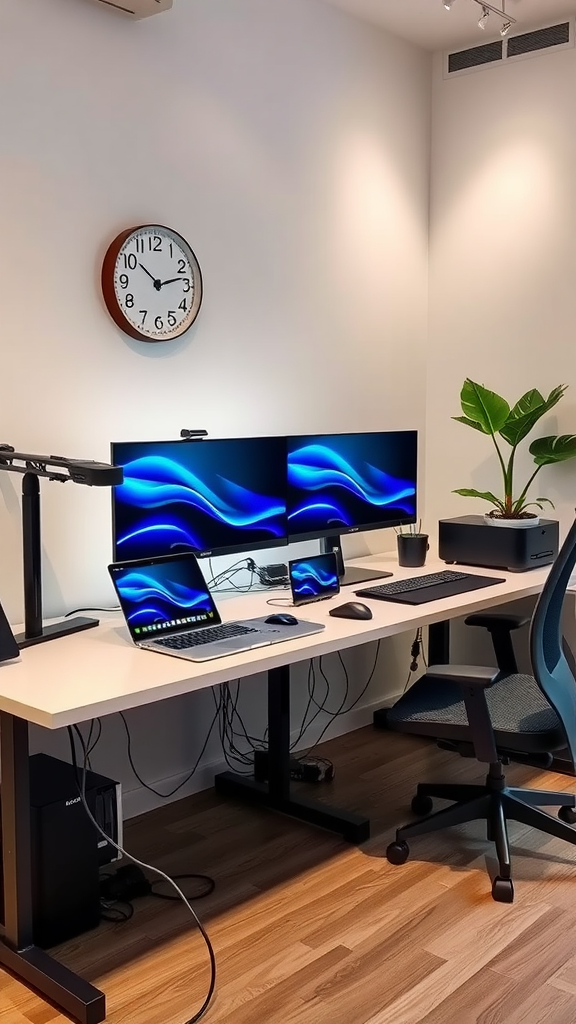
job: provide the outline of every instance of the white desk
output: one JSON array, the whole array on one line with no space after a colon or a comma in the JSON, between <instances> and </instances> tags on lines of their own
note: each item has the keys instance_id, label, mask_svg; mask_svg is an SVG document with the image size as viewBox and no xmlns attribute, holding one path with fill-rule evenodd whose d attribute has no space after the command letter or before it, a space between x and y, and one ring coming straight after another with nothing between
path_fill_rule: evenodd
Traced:
<instances>
[{"instance_id":1,"label":"white desk","mask_svg":"<svg viewBox=\"0 0 576 1024\"><path fill-rule=\"evenodd\" d=\"M218 791L253 801L335 831L356 843L369 837L368 820L290 796L289 753L289 670L293 663L431 625L432 662L447 659L447 624L450 619L539 593L548 572L547 567L518 574L472 569L479 574L506 578L502 584L418 606L368 600L374 617L367 621L331 618L329 608L354 598L354 588L344 588L339 597L296 610L297 617L325 623L326 629L320 634L201 664L139 650L132 645L119 615L106 618L99 627L24 649L20 661L0 664L0 714L5 923L0 940L0 963L84 1024L97 1024L105 1019L105 995L33 945L32 928L28 722L54 729L204 688L267 670L268 674L269 756L268 783L262 784L226 771L216 778ZM227 619L245 618L272 612L266 601L272 591L235 597L222 604ZM424 570L400 569L392 558L369 562L370 566L391 569L396 579L446 567L431 559Z\"/></svg>"}]
</instances>

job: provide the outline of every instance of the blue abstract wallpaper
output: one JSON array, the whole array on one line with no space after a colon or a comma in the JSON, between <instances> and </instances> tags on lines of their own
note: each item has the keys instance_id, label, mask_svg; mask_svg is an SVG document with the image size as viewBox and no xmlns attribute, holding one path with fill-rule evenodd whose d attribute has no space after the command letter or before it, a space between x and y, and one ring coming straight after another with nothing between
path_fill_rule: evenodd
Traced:
<instances>
[{"instance_id":1,"label":"blue abstract wallpaper","mask_svg":"<svg viewBox=\"0 0 576 1024\"><path fill-rule=\"evenodd\" d=\"M133 635L146 634L161 628L163 624L181 625L185 627L192 623L216 621L213 601L204 583L200 571L193 560L186 559L182 562L154 563L147 566L126 567L112 571L112 577L128 624Z\"/></svg>"},{"instance_id":2,"label":"blue abstract wallpaper","mask_svg":"<svg viewBox=\"0 0 576 1024\"><path fill-rule=\"evenodd\" d=\"M417 435L412 431L333 435L288 438L287 473L287 500L288 532L290 537L313 537L414 521L416 513Z\"/></svg>"},{"instance_id":3,"label":"blue abstract wallpaper","mask_svg":"<svg viewBox=\"0 0 576 1024\"><path fill-rule=\"evenodd\" d=\"M220 440L118 443L112 446L112 462L124 468L124 483L113 489L114 550L116 560L161 555L180 551L211 552L238 551L285 543L286 517L285 439L281 437Z\"/></svg>"},{"instance_id":4,"label":"blue abstract wallpaper","mask_svg":"<svg viewBox=\"0 0 576 1024\"><path fill-rule=\"evenodd\" d=\"M298 561L290 561L290 575L293 598L295 603L331 596L339 591L336 559L333 554L325 554Z\"/></svg>"}]
</instances>

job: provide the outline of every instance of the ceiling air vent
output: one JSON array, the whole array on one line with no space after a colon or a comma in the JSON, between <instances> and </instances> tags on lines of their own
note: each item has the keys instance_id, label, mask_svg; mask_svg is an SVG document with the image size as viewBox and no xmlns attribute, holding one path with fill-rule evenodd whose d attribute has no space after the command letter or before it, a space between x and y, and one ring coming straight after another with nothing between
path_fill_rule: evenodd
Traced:
<instances>
[{"instance_id":1,"label":"ceiling air vent","mask_svg":"<svg viewBox=\"0 0 576 1024\"><path fill-rule=\"evenodd\" d=\"M136 20L148 17L162 12L172 8L172 0L93 0L97 3L112 10L120 12Z\"/></svg>"},{"instance_id":2,"label":"ceiling air vent","mask_svg":"<svg viewBox=\"0 0 576 1024\"><path fill-rule=\"evenodd\" d=\"M564 23L512 37L508 40L507 57L513 57L555 46L564 45L570 42L570 22Z\"/></svg>"},{"instance_id":3,"label":"ceiling air vent","mask_svg":"<svg viewBox=\"0 0 576 1024\"><path fill-rule=\"evenodd\" d=\"M448 54L448 74L476 67L503 59L503 43L499 41Z\"/></svg>"}]
</instances>

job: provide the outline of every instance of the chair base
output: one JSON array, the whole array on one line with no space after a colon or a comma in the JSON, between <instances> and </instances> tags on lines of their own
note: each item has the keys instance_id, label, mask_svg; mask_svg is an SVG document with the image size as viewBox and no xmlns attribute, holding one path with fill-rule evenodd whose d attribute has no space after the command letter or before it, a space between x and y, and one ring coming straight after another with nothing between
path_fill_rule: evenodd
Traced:
<instances>
[{"instance_id":1,"label":"chair base","mask_svg":"<svg viewBox=\"0 0 576 1024\"><path fill-rule=\"evenodd\" d=\"M398 829L395 842L388 847L387 856L390 863L401 864L407 860L409 852L407 840L422 835L475 820L485 820L487 824L487 839L495 843L499 872L492 886L493 899L502 902L513 902L513 890L507 820L514 820L576 845L576 830L566 820L576 820L576 798L574 794L515 788L506 786L500 765L492 765L484 785L419 784L411 806L418 814L432 808L432 798L454 801L453 805ZM560 820L541 810L542 806L556 806L566 809L565 820Z\"/></svg>"}]
</instances>

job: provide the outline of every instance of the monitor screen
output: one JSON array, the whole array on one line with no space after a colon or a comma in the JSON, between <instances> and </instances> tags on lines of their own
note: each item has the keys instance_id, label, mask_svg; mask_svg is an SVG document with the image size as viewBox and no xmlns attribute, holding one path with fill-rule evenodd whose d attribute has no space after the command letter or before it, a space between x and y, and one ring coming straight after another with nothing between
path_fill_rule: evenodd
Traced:
<instances>
[{"instance_id":1,"label":"monitor screen","mask_svg":"<svg viewBox=\"0 0 576 1024\"><path fill-rule=\"evenodd\" d=\"M331 552L289 561L289 576L294 606L302 604L329 598L338 594L340 590L336 555Z\"/></svg>"},{"instance_id":2,"label":"monitor screen","mask_svg":"<svg viewBox=\"0 0 576 1024\"><path fill-rule=\"evenodd\" d=\"M286 458L284 437L262 437L258 438L214 439L187 441L126 442L112 443L112 462L124 469L124 482L113 489L114 561L149 557L187 551L204 556L279 546L286 543Z\"/></svg>"},{"instance_id":3,"label":"monitor screen","mask_svg":"<svg viewBox=\"0 0 576 1024\"><path fill-rule=\"evenodd\" d=\"M108 569L133 640L147 639L167 629L173 632L185 631L203 624L219 624L221 620L197 562L191 553L175 556L131 561L109 565Z\"/></svg>"},{"instance_id":4,"label":"monitor screen","mask_svg":"<svg viewBox=\"0 0 576 1024\"><path fill-rule=\"evenodd\" d=\"M300 540L344 534L416 522L417 478L417 431L391 431L326 435L295 436L287 438L287 511L289 540Z\"/></svg>"}]
</instances>

